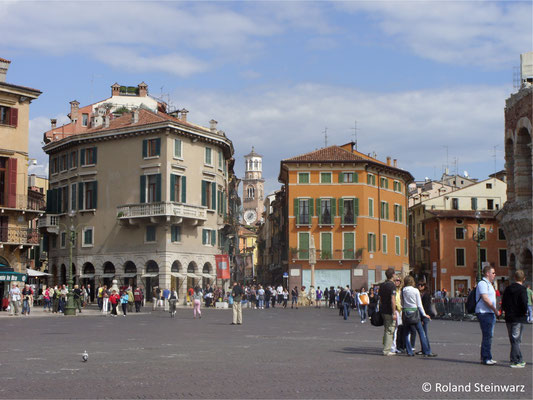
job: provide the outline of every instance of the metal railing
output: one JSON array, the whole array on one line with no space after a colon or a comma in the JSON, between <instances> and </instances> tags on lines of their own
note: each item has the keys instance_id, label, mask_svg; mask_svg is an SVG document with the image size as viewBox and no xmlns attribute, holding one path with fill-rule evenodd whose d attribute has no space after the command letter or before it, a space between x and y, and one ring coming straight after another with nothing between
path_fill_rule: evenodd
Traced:
<instances>
[{"instance_id":1,"label":"metal railing","mask_svg":"<svg viewBox=\"0 0 533 400\"><path fill-rule=\"evenodd\" d=\"M159 203L145 203L119 206L118 211L117 218L122 219L148 217L159 216L173 216L186 218L206 220L207 218L207 214L206 207L202 206L198 206L169 202L161 202Z\"/></svg>"},{"instance_id":2,"label":"metal railing","mask_svg":"<svg viewBox=\"0 0 533 400\"><path fill-rule=\"evenodd\" d=\"M4 193L0 193L0 207L13 208L17 209L30 210L43 210L47 207L43 198L38 199L31 196L25 195L16 195L15 203L10 205L8 197Z\"/></svg>"},{"instance_id":3,"label":"metal railing","mask_svg":"<svg viewBox=\"0 0 533 400\"><path fill-rule=\"evenodd\" d=\"M0 227L0 242L4 243L21 244L39 244L40 235L37 229L24 228L14 227Z\"/></svg>"}]
</instances>

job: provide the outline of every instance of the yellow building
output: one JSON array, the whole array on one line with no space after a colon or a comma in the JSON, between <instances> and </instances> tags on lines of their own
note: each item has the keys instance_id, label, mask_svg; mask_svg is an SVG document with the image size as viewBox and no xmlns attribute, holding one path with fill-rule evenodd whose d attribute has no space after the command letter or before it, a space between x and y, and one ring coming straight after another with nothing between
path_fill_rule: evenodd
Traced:
<instances>
[{"instance_id":1,"label":"yellow building","mask_svg":"<svg viewBox=\"0 0 533 400\"><path fill-rule=\"evenodd\" d=\"M287 193L285 206L288 210L288 220L287 238L289 245L288 266L289 286L310 286L311 278L309 258L313 239L316 249L315 286L325 287L341 285L355 288L366 287L383 280L386 269L392 267L405 273L409 270L407 247L408 230L406 216L408 201L406 188L413 178L410 173L397 167L396 160L392 164L389 156L385 163L355 150L353 142L342 146L332 146L281 161L279 181L285 185Z\"/></svg>"},{"instance_id":2,"label":"yellow building","mask_svg":"<svg viewBox=\"0 0 533 400\"><path fill-rule=\"evenodd\" d=\"M256 232L241 226L238 231L239 243L239 253L237 265L238 272L236 278L236 280L243 282L249 282L256 278L256 267L258 264L258 255L257 240L258 236Z\"/></svg>"}]
</instances>

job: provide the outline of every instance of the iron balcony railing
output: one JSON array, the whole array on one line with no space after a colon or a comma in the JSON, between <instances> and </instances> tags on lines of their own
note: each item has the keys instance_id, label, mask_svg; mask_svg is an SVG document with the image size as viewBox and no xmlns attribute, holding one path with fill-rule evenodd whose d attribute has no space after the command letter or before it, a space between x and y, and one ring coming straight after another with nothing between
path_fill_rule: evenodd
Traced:
<instances>
[{"instance_id":1,"label":"iron balcony railing","mask_svg":"<svg viewBox=\"0 0 533 400\"><path fill-rule=\"evenodd\" d=\"M38 230L29 228L9 227L0 227L0 242L2 243L22 245L27 244L38 245L40 236Z\"/></svg>"}]
</instances>

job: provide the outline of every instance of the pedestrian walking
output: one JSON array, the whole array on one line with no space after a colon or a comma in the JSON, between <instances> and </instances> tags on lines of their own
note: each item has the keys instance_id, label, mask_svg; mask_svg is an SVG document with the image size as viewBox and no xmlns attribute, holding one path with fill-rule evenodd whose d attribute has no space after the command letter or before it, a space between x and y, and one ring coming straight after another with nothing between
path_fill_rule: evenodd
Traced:
<instances>
[{"instance_id":1,"label":"pedestrian walking","mask_svg":"<svg viewBox=\"0 0 533 400\"><path fill-rule=\"evenodd\" d=\"M241 286L238 282L234 282L232 290L231 295L233 299L233 316L232 325L242 324L242 302L243 290Z\"/></svg>"},{"instance_id":2,"label":"pedestrian walking","mask_svg":"<svg viewBox=\"0 0 533 400\"><path fill-rule=\"evenodd\" d=\"M141 310L142 303L143 297L143 293L140 287L135 287L133 294L134 294L135 309L136 313L140 312Z\"/></svg>"},{"instance_id":3,"label":"pedestrian walking","mask_svg":"<svg viewBox=\"0 0 533 400\"><path fill-rule=\"evenodd\" d=\"M527 289L523 284L526 276L522 270L517 270L514 274L515 282L505 289L502 300L502 309L505 313L505 318L508 335L511 346L510 355L510 368L524 368L526 364L523 359L520 346L522 338L523 324L527 322L528 304L528 294Z\"/></svg>"},{"instance_id":4,"label":"pedestrian walking","mask_svg":"<svg viewBox=\"0 0 533 400\"><path fill-rule=\"evenodd\" d=\"M533 324L533 290L531 289L531 285L527 285L527 291L528 307L528 311L527 322L531 324L532 322Z\"/></svg>"},{"instance_id":5,"label":"pedestrian walking","mask_svg":"<svg viewBox=\"0 0 533 400\"><path fill-rule=\"evenodd\" d=\"M387 280L380 285L379 290L379 309L382 315L384 324L383 347L382 353L386 356L392 356L397 354L391 351L391 349L395 327L396 316L394 312L396 305L395 299L396 291L396 287L393 281L395 274L394 268L390 267L385 272Z\"/></svg>"},{"instance_id":6,"label":"pedestrian walking","mask_svg":"<svg viewBox=\"0 0 533 400\"><path fill-rule=\"evenodd\" d=\"M59 311L59 305L60 291L57 285L55 285L52 291L52 298L53 306L52 313L58 313Z\"/></svg>"},{"instance_id":7,"label":"pedestrian walking","mask_svg":"<svg viewBox=\"0 0 533 400\"><path fill-rule=\"evenodd\" d=\"M129 299L127 291L123 291L120 297L120 303L122 308L123 316L125 316L127 315L127 311L128 303Z\"/></svg>"},{"instance_id":8,"label":"pedestrian walking","mask_svg":"<svg viewBox=\"0 0 533 400\"><path fill-rule=\"evenodd\" d=\"M201 312L201 303L203 296L202 289L198 286L196 286L195 289L193 296L193 304L194 306L193 311L193 315L196 320L197 313L199 318L201 318L202 313Z\"/></svg>"},{"instance_id":9,"label":"pedestrian walking","mask_svg":"<svg viewBox=\"0 0 533 400\"><path fill-rule=\"evenodd\" d=\"M23 306L22 309L22 315L29 315L30 313L31 306L33 303L33 297L34 293L32 288L31 288L29 284L25 284L25 285L22 291Z\"/></svg>"},{"instance_id":10,"label":"pedestrian walking","mask_svg":"<svg viewBox=\"0 0 533 400\"><path fill-rule=\"evenodd\" d=\"M421 318L422 325L427 341L430 347L430 340L428 334L429 327L431 319L436 316L433 311L432 306L431 294L430 294L429 290L425 281L420 281L418 284L418 288L421 294L421 298L424 311L426 315ZM424 352L420 351L415 354L419 355Z\"/></svg>"},{"instance_id":11,"label":"pedestrian walking","mask_svg":"<svg viewBox=\"0 0 533 400\"><path fill-rule=\"evenodd\" d=\"M368 294L363 286L358 296L359 305L360 309L360 313L361 323L365 323L365 321L367 317L367 308L369 303L369 299Z\"/></svg>"},{"instance_id":12,"label":"pedestrian walking","mask_svg":"<svg viewBox=\"0 0 533 400\"><path fill-rule=\"evenodd\" d=\"M20 308L21 292L18 286L18 284L14 283L13 282L9 295L10 315L13 316L13 315L18 316L20 312Z\"/></svg>"},{"instance_id":13,"label":"pedestrian walking","mask_svg":"<svg viewBox=\"0 0 533 400\"><path fill-rule=\"evenodd\" d=\"M178 294L176 290L172 290L170 294L169 301L169 311L172 318L175 317L176 311L176 307L178 299Z\"/></svg>"},{"instance_id":14,"label":"pedestrian walking","mask_svg":"<svg viewBox=\"0 0 533 400\"><path fill-rule=\"evenodd\" d=\"M369 299L368 312L368 316L371 316L377 308L378 301L378 297L373 287L370 287L368 295Z\"/></svg>"},{"instance_id":15,"label":"pedestrian walking","mask_svg":"<svg viewBox=\"0 0 533 400\"><path fill-rule=\"evenodd\" d=\"M120 301L120 297L116 291L117 290L113 290L112 294L109 296L108 300L111 304L112 308L111 314L114 318L115 317L118 315L117 312L117 308L118 304Z\"/></svg>"},{"instance_id":16,"label":"pedestrian walking","mask_svg":"<svg viewBox=\"0 0 533 400\"><path fill-rule=\"evenodd\" d=\"M75 285L73 291L74 307L77 308L80 313L83 311L81 309L82 305L82 292L78 285Z\"/></svg>"},{"instance_id":17,"label":"pedestrian walking","mask_svg":"<svg viewBox=\"0 0 533 400\"><path fill-rule=\"evenodd\" d=\"M335 290L333 286L331 286L329 292L329 308L335 308L335 304L336 294Z\"/></svg>"},{"instance_id":18,"label":"pedestrian walking","mask_svg":"<svg viewBox=\"0 0 533 400\"><path fill-rule=\"evenodd\" d=\"M299 295L298 290L296 285L291 291L291 310L296 304L296 309L298 309L298 297Z\"/></svg>"},{"instance_id":19,"label":"pedestrian walking","mask_svg":"<svg viewBox=\"0 0 533 400\"><path fill-rule=\"evenodd\" d=\"M258 291L257 290L259 309L264 309L265 293L265 291L261 285L260 284Z\"/></svg>"},{"instance_id":20,"label":"pedestrian walking","mask_svg":"<svg viewBox=\"0 0 533 400\"><path fill-rule=\"evenodd\" d=\"M353 299L348 285L345 290L344 288L339 295L339 302L342 306L342 315L345 321L348 317L350 313L350 307L351 309Z\"/></svg>"},{"instance_id":21,"label":"pedestrian walking","mask_svg":"<svg viewBox=\"0 0 533 400\"><path fill-rule=\"evenodd\" d=\"M492 357L491 347L494 328L496 321L496 316L498 313L496 306L496 295L495 290L492 284L495 278L495 271L493 267L489 266L485 266L483 269L483 279L477 284L476 293L476 315L479 322L482 334L481 352L481 363L485 365L493 365L497 363Z\"/></svg>"},{"instance_id":22,"label":"pedestrian walking","mask_svg":"<svg viewBox=\"0 0 533 400\"><path fill-rule=\"evenodd\" d=\"M51 312L51 291L52 291L50 287L48 287L44 290L43 294L44 304L44 311L46 311Z\"/></svg>"},{"instance_id":23,"label":"pedestrian walking","mask_svg":"<svg viewBox=\"0 0 533 400\"><path fill-rule=\"evenodd\" d=\"M283 308L285 309L287 308L289 295L288 291L285 287L283 290Z\"/></svg>"},{"instance_id":24,"label":"pedestrian walking","mask_svg":"<svg viewBox=\"0 0 533 400\"><path fill-rule=\"evenodd\" d=\"M321 287L317 287L316 294L315 293L316 301L316 308L320 308L323 294L321 289L319 288Z\"/></svg>"},{"instance_id":25,"label":"pedestrian walking","mask_svg":"<svg viewBox=\"0 0 533 400\"><path fill-rule=\"evenodd\" d=\"M109 292L107 288L107 285L103 285L105 286L102 289L102 313L105 315L107 315L109 302Z\"/></svg>"}]
</instances>

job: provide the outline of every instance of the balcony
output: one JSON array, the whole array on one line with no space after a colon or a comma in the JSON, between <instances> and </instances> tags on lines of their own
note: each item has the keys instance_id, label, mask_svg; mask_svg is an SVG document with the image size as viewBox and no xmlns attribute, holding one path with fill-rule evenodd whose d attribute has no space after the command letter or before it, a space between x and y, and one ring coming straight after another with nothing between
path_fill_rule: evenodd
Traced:
<instances>
[{"instance_id":1,"label":"balcony","mask_svg":"<svg viewBox=\"0 0 533 400\"><path fill-rule=\"evenodd\" d=\"M187 204L171 202L160 202L158 203L145 203L119 206L117 209L117 219L123 224L136 225L144 219L151 223L159 223L166 222L175 224L179 224L186 220L192 221L192 225L203 225L207 218L207 208L204 206L198 206Z\"/></svg>"},{"instance_id":2,"label":"balcony","mask_svg":"<svg viewBox=\"0 0 533 400\"><path fill-rule=\"evenodd\" d=\"M40 237L38 229L23 228L15 227L0 227L0 243L4 244L13 245L38 245Z\"/></svg>"},{"instance_id":3,"label":"balcony","mask_svg":"<svg viewBox=\"0 0 533 400\"><path fill-rule=\"evenodd\" d=\"M9 199L7 195L3 193L0 193L0 207L4 208L8 208L22 210L27 211L40 212L44 210L46 206L43 196L33 195L30 196L26 195L18 195L14 196L13 200Z\"/></svg>"},{"instance_id":4,"label":"balcony","mask_svg":"<svg viewBox=\"0 0 533 400\"><path fill-rule=\"evenodd\" d=\"M59 215L49 214L39 218L38 223L38 227L40 230L45 228L48 233L58 234L59 230Z\"/></svg>"}]
</instances>

